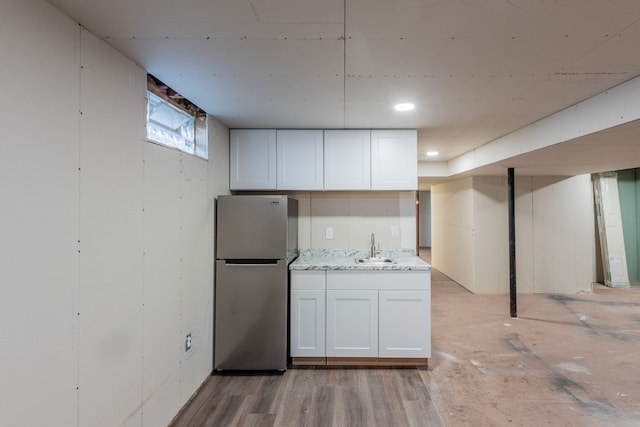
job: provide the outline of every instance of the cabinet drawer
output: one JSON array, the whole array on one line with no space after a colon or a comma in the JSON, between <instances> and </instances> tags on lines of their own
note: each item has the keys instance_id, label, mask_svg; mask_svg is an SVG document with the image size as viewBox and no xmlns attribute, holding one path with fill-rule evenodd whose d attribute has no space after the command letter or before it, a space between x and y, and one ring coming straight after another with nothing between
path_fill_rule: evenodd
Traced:
<instances>
[{"instance_id":1,"label":"cabinet drawer","mask_svg":"<svg viewBox=\"0 0 640 427\"><path fill-rule=\"evenodd\" d=\"M326 290L326 272L323 270L293 270L291 273L291 290Z\"/></svg>"},{"instance_id":2,"label":"cabinet drawer","mask_svg":"<svg viewBox=\"0 0 640 427\"><path fill-rule=\"evenodd\" d=\"M400 271L383 271L379 270L371 271L362 270L354 271L337 270L335 271L327 271L326 284L327 289L346 290L346 289L359 290L430 290L430 271L426 270Z\"/></svg>"}]
</instances>

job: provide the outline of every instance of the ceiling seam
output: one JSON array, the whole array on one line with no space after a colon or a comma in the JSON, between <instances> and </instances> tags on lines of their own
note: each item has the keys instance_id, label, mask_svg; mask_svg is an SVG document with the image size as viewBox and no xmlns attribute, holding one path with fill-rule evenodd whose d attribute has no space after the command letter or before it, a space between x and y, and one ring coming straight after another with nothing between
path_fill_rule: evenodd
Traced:
<instances>
[{"instance_id":1,"label":"ceiling seam","mask_svg":"<svg viewBox=\"0 0 640 427\"><path fill-rule=\"evenodd\" d=\"M346 5L347 0L343 0L343 128L346 128L346 12L347 14Z\"/></svg>"}]
</instances>

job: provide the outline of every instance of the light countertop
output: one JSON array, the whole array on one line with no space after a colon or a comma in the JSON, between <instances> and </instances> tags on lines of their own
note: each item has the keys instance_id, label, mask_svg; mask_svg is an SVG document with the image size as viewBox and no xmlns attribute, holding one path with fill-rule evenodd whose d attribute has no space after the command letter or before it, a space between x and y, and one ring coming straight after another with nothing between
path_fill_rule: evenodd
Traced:
<instances>
[{"instance_id":1,"label":"light countertop","mask_svg":"<svg viewBox=\"0 0 640 427\"><path fill-rule=\"evenodd\" d=\"M432 266L416 256L414 251L410 250L382 250L379 256L393 259L396 262L392 264L375 264L357 263L355 259L369 256L369 251L365 250L302 250L299 257L295 261L289 265L289 270L381 270L394 271L430 270Z\"/></svg>"}]
</instances>

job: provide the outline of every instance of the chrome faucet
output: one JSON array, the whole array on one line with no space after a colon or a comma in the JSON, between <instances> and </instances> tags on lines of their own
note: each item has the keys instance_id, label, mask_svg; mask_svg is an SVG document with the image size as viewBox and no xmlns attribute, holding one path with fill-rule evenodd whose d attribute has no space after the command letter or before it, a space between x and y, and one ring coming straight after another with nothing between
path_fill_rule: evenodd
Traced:
<instances>
[{"instance_id":1,"label":"chrome faucet","mask_svg":"<svg viewBox=\"0 0 640 427\"><path fill-rule=\"evenodd\" d=\"M371 240L370 257L373 258L380 254L379 248L377 251L376 248L376 244L375 237L374 233L371 233Z\"/></svg>"},{"instance_id":2,"label":"chrome faucet","mask_svg":"<svg viewBox=\"0 0 640 427\"><path fill-rule=\"evenodd\" d=\"M375 255L375 237L374 233L371 233L371 240L370 253L370 257L374 257Z\"/></svg>"}]
</instances>

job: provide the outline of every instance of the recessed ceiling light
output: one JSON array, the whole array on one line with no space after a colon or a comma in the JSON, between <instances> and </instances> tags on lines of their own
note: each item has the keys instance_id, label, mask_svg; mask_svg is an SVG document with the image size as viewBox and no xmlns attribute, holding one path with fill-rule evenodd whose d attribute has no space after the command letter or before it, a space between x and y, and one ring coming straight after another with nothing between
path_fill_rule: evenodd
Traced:
<instances>
[{"instance_id":1,"label":"recessed ceiling light","mask_svg":"<svg viewBox=\"0 0 640 427\"><path fill-rule=\"evenodd\" d=\"M430 157L438 156L439 152L435 151L429 151L425 153L427 154L426 155Z\"/></svg>"},{"instance_id":2,"label":"recessed ceiling light","mask_svg":"<svg viewBox=\"0 0 640 427\"><path fill-rule=\"evenodd\" d=\"M409 111L414 109L415 107L415 105L411 103L399 103L394 106L394 109L397 111Z\"/></svg>"}]
</instances>

